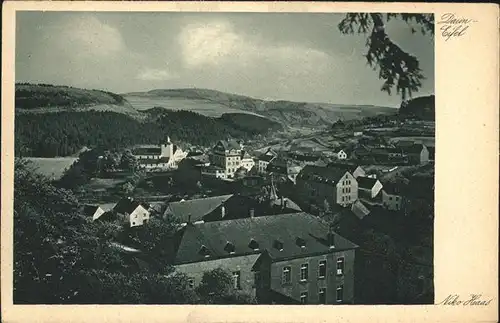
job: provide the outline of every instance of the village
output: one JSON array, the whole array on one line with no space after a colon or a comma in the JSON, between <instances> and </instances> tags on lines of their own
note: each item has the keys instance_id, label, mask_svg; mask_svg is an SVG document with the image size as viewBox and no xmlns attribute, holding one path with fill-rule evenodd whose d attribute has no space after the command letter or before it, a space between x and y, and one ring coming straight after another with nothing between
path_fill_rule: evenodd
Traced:
<instances>
[{"instance_id":1,"label":"village","mask_svg":"<svg viewBox=\"0 0 500 323\"><path fill-rule=\"evenodd\" d=\"M406 119L398 122L388 118L380 122L356 126L337 124L328 130L285 140L270 139L259 142L221 138L212 148L196 147L183 148L168 137L158 145L136 146L124 151L120 162L112 162L102 176L92 179L100 183L110 178L115 187L82 190L85 203L82 212L94 221L121 221L130 228L147 226L150 219L155 218L178 225L171 262L176 270L190 276L189 284L193 289L200 284L206 271L222 268L232 273L234 288L251 294L261 304L352 304L384 302L379 292L372 295L364 290L385 274L385 264L375 264L397 250L398 268L395 273L394 295L387 295L385 302L401 298L408 302L417 302L433 293L432 261L432 231L434 191L434 122ZM118 244L124 253L141 254L140 246ZM92 155L99 168L108 162L110 153ZM379 232L385 244L394 245L377 248ZM127 172L123 168L123 156L127 156ZM124 178L135 178L124 183Z\"/></svg>"}]
</instances>

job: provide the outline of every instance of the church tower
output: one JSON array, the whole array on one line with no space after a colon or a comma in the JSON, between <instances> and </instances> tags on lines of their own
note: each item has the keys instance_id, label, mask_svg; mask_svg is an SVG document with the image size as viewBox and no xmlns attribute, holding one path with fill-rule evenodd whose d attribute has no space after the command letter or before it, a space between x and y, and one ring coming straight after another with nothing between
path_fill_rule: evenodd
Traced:
<instances>
[{"instance_id":1,"label":"church tower","mask_svg":"<svg viewBox=\"0 0 500 323\"><path fill-rule=\"evenodd\" d=\"M166 144L162 144L161 147L161 156L162 158L169 157L173 156L173 144L171 141L169 136L167 136L167 140Z\"/></svg>"}]
</instances>

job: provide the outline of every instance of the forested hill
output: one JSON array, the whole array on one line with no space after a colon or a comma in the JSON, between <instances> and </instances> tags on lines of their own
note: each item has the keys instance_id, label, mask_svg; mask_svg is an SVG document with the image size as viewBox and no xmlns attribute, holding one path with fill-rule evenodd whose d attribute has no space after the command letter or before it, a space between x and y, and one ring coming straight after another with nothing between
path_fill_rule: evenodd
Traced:
<instances>
[{"instance_id":1,"label":"forested hill","mask_svg":"<svg viewBox=\"0 0 500 323\"><path fill-rule=\"evenodd\" d=\"M197 145L208 146L219 140L231 137L245 139L261 134L282 129L280 124L261 117L248 115L228 114L218 118L207 117L193 112L185 111L171 111L165 110L162 114L142 122L124 114L105 111L69 112L60 112L37 114L25 114L17 115L15 119L15 152L17 156L29 156L44 157L65 156L73 154L83 147L121 148L137 144L158 144L166 139L167 134L174 141L179 141Z\"/></svg>"},{"instance_id":2,"label":"forested hill","mask_svg":"<svg viewBox=\"0 0 500 323\"><path fill-rule=\"evenodd\" d=\"M72 87L46 84L16 83L15 88L15 106L16 114L28 114L67 111L73 111L77 112L86 111L109 111L126 114L136 118L141 118L143 115L133 108L127 100L120 95L102 90L89 90Z\"/></svg>"},{"instance_id":3,"label":"forested hill","mask_svg":"<svg viewBox=\"0 0 500 323\"><path fill-rule=\"evenodd\" d=\"M416 118L422 120L435 120L435 98L434 94L429 96L425 96L414 98L406 102L403 102L399 110L399 114L403 116L408 117Z\"/></svg>"},{"instance_id":4,"label":"forested hill","mask_svg":"<svg viewBox=\"0 0 500 323\"><path fill-rule=\"evenodd\" d=\"M340 119L344 120L359 119L366 117L395 112L395 108L366 105L353 105L322 103L297 102L281 100L276 101L260 99L208 89L188 88L184 89L158 89L145 92L138 92L123 94L130 102L134 102L134 106L142 106L146 107L152 104L159 105L171 109L180 106L190 106L204 110L219 111L238 110L242 112L258 114L288 126L302 126L313 127L330 125Z\"/></svg>"}]
</instances>

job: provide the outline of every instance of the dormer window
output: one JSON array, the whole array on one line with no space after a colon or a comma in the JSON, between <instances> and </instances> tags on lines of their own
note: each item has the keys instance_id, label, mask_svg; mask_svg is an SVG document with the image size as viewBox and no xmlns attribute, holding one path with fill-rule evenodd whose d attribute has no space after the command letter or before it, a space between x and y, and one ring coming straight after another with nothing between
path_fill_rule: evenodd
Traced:
<instances>
[{"instance_id":1,"label":"dormer window","mask_svg":"<svg viewBox=\"0 0 500 323\"><path fill-rule=\"evenodd\" d=\"M259 250L259 245L257 241L253 239L252 238L248 246L255 251Z\"/></svg>"},{"instance_id":2,"label":"dormer window","mask_svg":"<svg viewBox=\"0 0 500 323\"><path fill-rule=\"evenodd\" d=\"M280 251L283 251L283 242L282 242L278 240L274 240L273 245L273 247Z\"/></svg>"},{"instance_id":3,"label":"dormer window","mask_svg":"<svg viewBox=\"0 0 500 323\"><path fill-rule=\"evenodd\" d=\"M199 254L205 257L206 258L210 257L210 252L206 246L202 245L199 251Z\"/></svg>"},{"instance_id":4,"label":"dormer window","mask_svg":"<svg viewBox=\"0 0 500 323\"><path fill-rule=\"evenodd\" d=\"M306 243L304 239L299 237L298 238L297 236L296 243L299 247L304 248L306 247Z\"/></svg>"},{"instance_id":5,"label":"dormer window","mask_svg":"<svg viewBox=\"0 0 500 323\"><path fill-rule=\"evenodd\" d=\"M224 249L224 250L230 254L234 254L235 252L235 247L233 243L232 245L232 243L228 241L225 246Z\"/></svg>"}]
</instances>

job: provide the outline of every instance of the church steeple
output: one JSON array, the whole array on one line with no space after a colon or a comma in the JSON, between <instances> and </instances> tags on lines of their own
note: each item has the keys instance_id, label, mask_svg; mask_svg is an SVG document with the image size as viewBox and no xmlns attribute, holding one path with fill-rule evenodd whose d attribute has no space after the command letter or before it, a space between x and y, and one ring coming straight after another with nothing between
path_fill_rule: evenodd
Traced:
<instances>
[{"instance_id":1,"label":"church steeple","mask_svg":"<svg viewBox=\"0 0 500 323\"><path fill-rule=\"evenodd\" d=\"M171 144L171 141L169 136L167 136L167 144Z\"/></svg>"}]
</instances>

